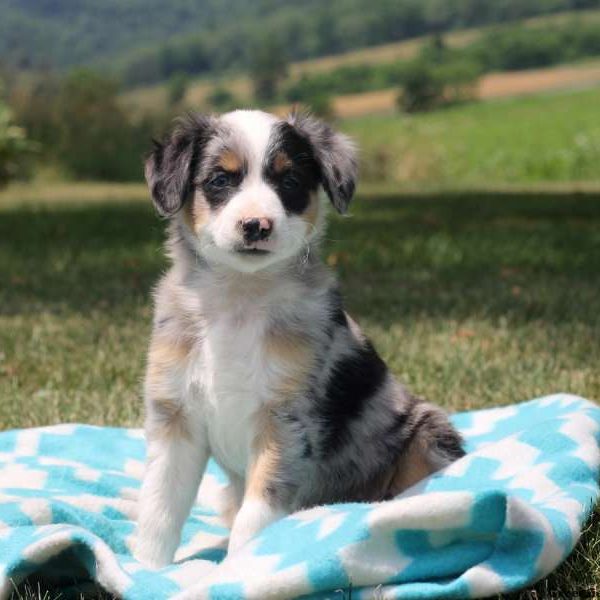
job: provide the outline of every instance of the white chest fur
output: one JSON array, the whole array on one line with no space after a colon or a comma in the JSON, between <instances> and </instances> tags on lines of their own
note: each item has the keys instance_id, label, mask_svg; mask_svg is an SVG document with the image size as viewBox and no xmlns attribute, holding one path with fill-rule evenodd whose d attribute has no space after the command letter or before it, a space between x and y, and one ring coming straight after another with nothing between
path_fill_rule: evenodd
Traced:
<instances>
[{"instance_id":1,"label":"white chest fur","mask_svg":"<svg viewBox=\"0 0 600 600\"><path fill-rule=\"evenodd\" d=\"M253 440L256 434L256 416L261 407L270 400L270 380L265 362L264 342L265 318L258 311L242 315L225 313L207 323L202 344L200 371L198 373L208 437L212 454L222 466L244 477Z\"/></svg>"}]
</instances>

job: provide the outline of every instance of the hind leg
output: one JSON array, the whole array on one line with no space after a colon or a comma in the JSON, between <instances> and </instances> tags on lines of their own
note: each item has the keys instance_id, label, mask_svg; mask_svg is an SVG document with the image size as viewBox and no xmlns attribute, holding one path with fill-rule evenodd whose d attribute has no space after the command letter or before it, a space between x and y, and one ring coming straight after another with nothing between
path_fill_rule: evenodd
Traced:
<instances>
[{"instance_id":1,"label":"hind leg","mask_svg":"<svg viewBox=\"0 0 600 600\"><path fill-rule=\"evenodd\" d=\"M387 497L396 496L425 478L462 457L465 453L462 446L463 441L460 435L454 428L443 411L437 407L423 402L421 415L415 422L411 440L401 454L390 475L388 482Z\"/></svg>"}]
</instances>

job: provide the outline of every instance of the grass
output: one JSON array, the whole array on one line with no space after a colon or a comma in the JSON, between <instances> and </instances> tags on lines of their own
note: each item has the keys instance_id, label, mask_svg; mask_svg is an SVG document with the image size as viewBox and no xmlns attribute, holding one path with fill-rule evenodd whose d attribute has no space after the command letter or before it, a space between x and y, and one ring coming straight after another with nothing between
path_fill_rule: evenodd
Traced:
<instances>
[{"instance_id":1,"label":"grass","mask_svg":"<svg viewBox=\"0 0 600 600\"><path fill-rule=\"evenodd\" d=\"M591 89L574 90L510 99L460 105L443 110L415 115L370 116L341 122L343 129L356 138L362 150L364 176L371 180L391 180L397 183L418 183L450 186L483 185L506 182L521 183L560 181L597 181L600 161L600 124L598 120L598 106L600 102L600 87Z\"/></svg>"},{"instance_id":2,"label":"grass","mask_svg":"<svg viewBox=\"0 0 600 600\"><path fill-rule=\"evenodd\" d=\"M413 389L453 411L506 404L557 391L567 391L600 400L600 310L600 194L479 192L466 193L360 194L349 218L333 218L324 255L340 275L349 309L374 341L396 375ZM64 187L63 200L17 201L28 193L21 187L0 196L0 428L26 427L68 421L137 426L141 424L140 384L151 318L150 289L166 263L161 252L162 226L138 188L123 188L119 199L104 188L78 187L71 193ZM521 598L573 596L573 590L595 590L600 581L600 523L595 518L568 563ZM44 598L47 591L31 591L22 598Z\"/></svg>"}]
</instances>

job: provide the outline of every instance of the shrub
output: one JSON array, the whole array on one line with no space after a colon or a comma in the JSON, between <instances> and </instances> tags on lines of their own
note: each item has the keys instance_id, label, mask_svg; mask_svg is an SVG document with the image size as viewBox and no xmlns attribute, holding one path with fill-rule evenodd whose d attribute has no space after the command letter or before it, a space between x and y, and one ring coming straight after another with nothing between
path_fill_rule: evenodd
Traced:
<instances>
[{"instance_id":1,"label":"shrub","mask_svg":"<svg viewBox=\"0 0 600 600\"><path fill-rule=\"evenodd\" d=\"M117 87L114 81L105 78L89 70L79 70L70 74L63 83L57 99L56 116L59 125L57 149L57 157L73 176L80 179L122 180L131 179L134 172L141 174L140 159L143 150L137 145L134 129L127 119L125 113L117 101Z\"/></svg>"},{"instance_id":2,"label":"shrub","mask_svg":"<svg viewBox=\"0 0 600 600\"><path fill-rule=\"evenodd\" d=\"M4 103L0 102L0 186L2 186L12 179L24 176L27 172L27 168L32 154L35 150L35 145L26 136L24 129L15 125L11 111Z\"/></svg>"},{"instance_id":3,"label":"shrub","mask_svg":"<svg viewBox=\"0 0 600 600\"><path fill-rule=\"evenodd\" d=\"M206 100L210 108L219 112L226 112L232 110L238 106L238 102L234 94L228 89L222 86L216 86L207 97Z\"/></svg>"},{"instance_id":4,"label":"shrub","mask_svg":"<svg viewBox=\"0 0 600 600\"><path fill-rule=\"evenodd\" d=\"M255 97L258 102L267 103L274 101L278 94L280 82L286 77L288 66L283 47L276 38L271 36L256 42L251 54L250 63L250 74L253 84Z\"/></svg>"},{"instance_id":5,"label":"shrub","mask_svg":"<svg viewBox=\"0 0 600 600\"><path fill-rule=\"evenodd\" d=\"M416 60L409 63L406 67L402 76L402 91L399 97L399 104L402 110L409 112L417 112L430 110L442 103L444 88L444 84L437 71L432 64L422 60Z\"/></svg>"},{"instance_id":6,"label":"shrub","mask_svg":"<svg viewBox=\"0 0 600 600\"><path fill-rule=\"evenodd\" d=\"M398 100L400 108L406 112L417 112L430 110L440 106L463 102L475 99L478 80L482 72L481 67L475 61L467 59L460 59L437 64L428 61L423 58L419 58L406 64L400 78L402 90Z\"/></svg>"},{"instance_id":7,"label":"shrub","mask_svg":"<svg viewBox=\"0 0 600 600\"><path fill-rule=\"evenodd\" d=\"M171 76L168 82L167 93L168 91L168 103L170 107L176 106L184 100L189 84L189 78L184 72L177 72Z\"/></svg>"}]
</instances>

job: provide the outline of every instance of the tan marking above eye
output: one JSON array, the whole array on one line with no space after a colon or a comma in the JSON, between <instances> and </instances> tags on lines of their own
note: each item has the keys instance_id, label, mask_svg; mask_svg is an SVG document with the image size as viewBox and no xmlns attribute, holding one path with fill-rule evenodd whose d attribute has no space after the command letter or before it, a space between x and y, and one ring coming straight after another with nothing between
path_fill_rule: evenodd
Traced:
<instances>
[{"instance_id":1,"label":"tan marking above eye","mask_svg":"<svg viewBox=\"0 0 600 600\"><path fill-rule=\"evenodd\" d=\"M226 150L219 158L217 165L224 170L228 172L240 172L243 167L243 163L240 157L236 153L231 150Z\"/></svg>"},{"instance_id":2,"label":"tan marking above eye","mask_svg":"<svg viewBox=\"0 0 600 600\"><path fill-rule=\"evenodd\" d=\"M273 162L273 168L276 173L280 173L292 167L293 165L292 161L288 155L284 151L279 151L275 156Z\"/></svg>"}]
</instances>

